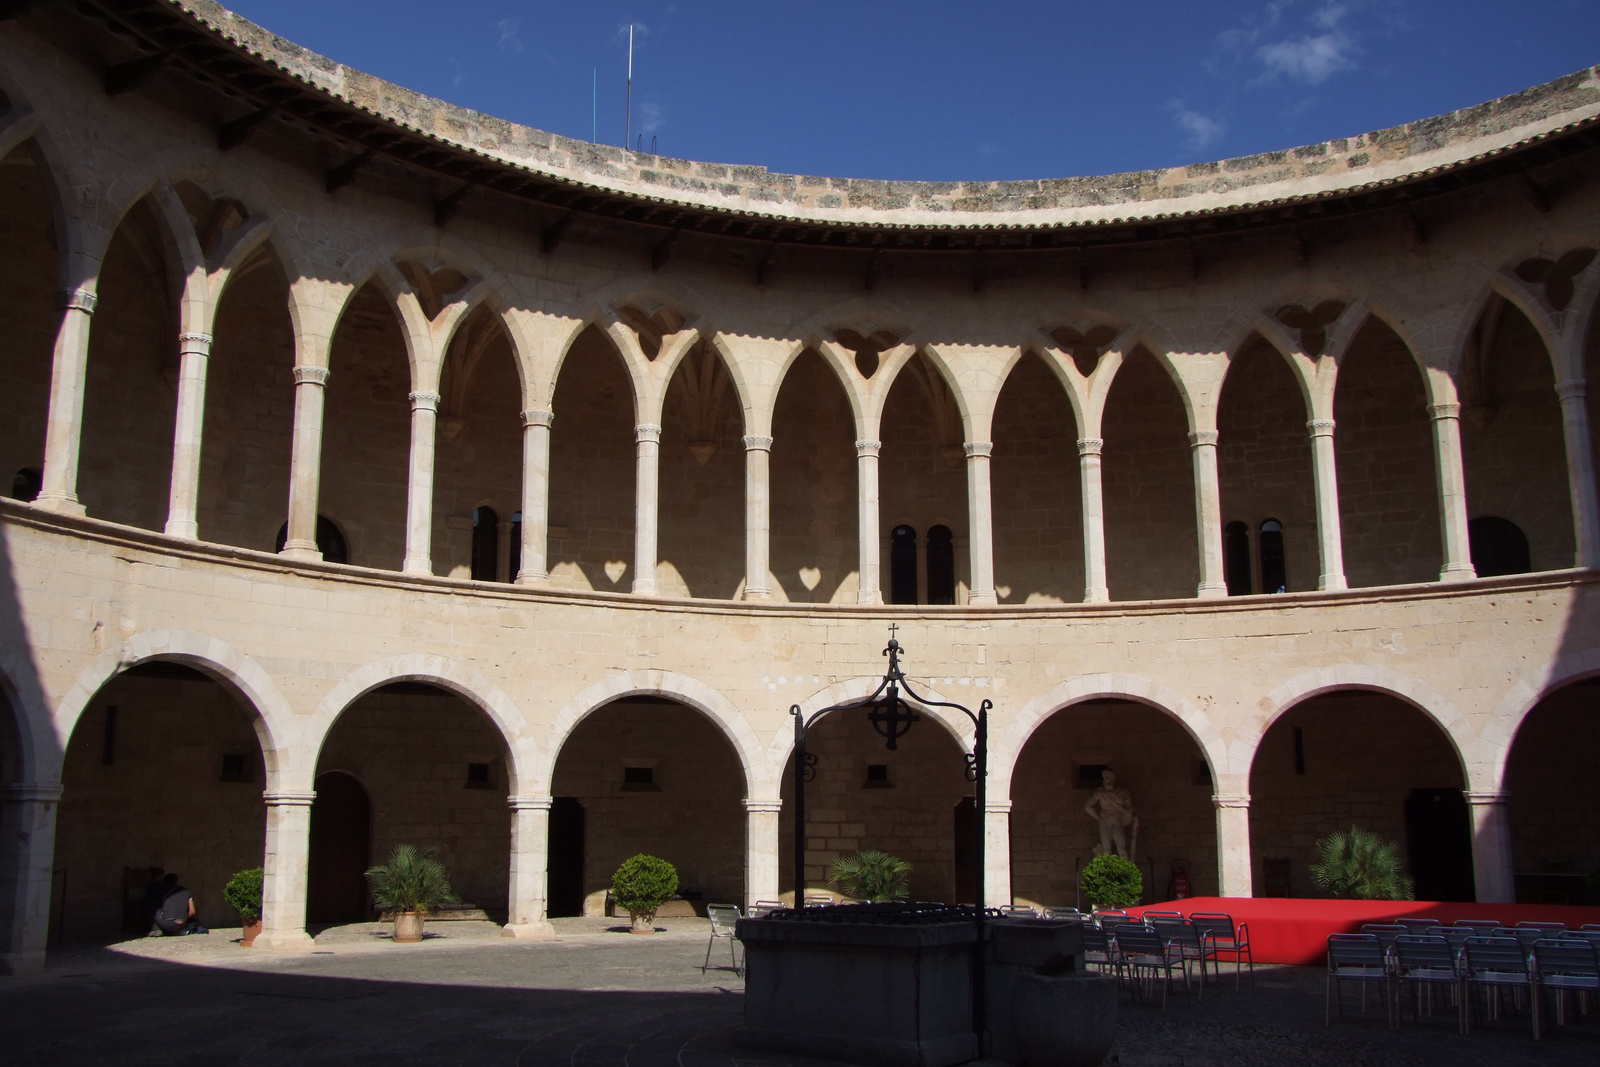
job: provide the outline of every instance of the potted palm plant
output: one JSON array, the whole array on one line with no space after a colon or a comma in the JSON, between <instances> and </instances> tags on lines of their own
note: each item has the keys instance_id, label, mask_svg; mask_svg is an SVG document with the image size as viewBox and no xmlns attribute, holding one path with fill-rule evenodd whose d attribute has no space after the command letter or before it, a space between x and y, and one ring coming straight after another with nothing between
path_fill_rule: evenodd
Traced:
<instances>
[{"instance_id":1,"label":"potted palm plant","mask_svg":"<svg viewBox=\"0 0 1600 1067\"><path fill-rule=\"evenodd\" d=\"M875 903L903 899L909 895L908 878L913 869L912 864L892 855L877 850L862 850L852 855L836 858L829 867L828 882L839 887L846 897Z\"/></svg>"},{"instance_id":2,"label":"potted palm plant","mask_svg":"<svg viewBox=\"0 0 1600 1067\"><path fill-rule=\"evenodd\" d=\"M1319 861L1311 865L1312 882L1335 898L1382 900L1409 900L1414 898L1414 882L1404 871L1397 844L1374 832L1352 826L1348 832L1335 831L1316 843Z\"/></svg>"},{"instance_id":3,"label":"potted palm plant","mask_svg":"<svg viewBox=\"0 0 1600 1067\"><path fill-rule=\"evenodd\" d=\"M612 894L617 906L626 910L630 917L630 932L636 934L650 934L654 932L654 922L656 910L677 892L679 882L675 867L669 862L653 855L639 854L624 861L612 877Z\"/></svg>"},{"instance_id":4,"label":"potted palm plant","mask_svg":"<svg viewBox=\"0 0 1600 1067\"><path fill-rule=\"evenodd\" d=\"M237 872L224 887L224 898L240 915L242 926L242 946L251 947L262 929L263 869L259 867Z\"/></svg>"},{"instance_id":5,"label":"potted palm plant","mask_svg":"<svg viewBox=\"0 0 1600 1067\"><path fill-rule=\"evenodd\" d=\"M393 913L395 926L393 940L398 943L414 943L423 940L424 921L427 913L457 899L450 886L446 869L434 849L418 849L415 845L403 844L394 849L387 861L364 872L371 887L374 900L383 911Z\"/></svg>"}]
</instances>

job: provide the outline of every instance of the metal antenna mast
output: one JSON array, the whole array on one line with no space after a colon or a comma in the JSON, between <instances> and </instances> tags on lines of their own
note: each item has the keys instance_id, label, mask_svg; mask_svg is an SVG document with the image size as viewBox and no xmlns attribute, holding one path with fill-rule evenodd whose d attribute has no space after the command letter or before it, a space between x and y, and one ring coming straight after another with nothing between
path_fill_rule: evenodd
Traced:
<instances>
[{"instance_id":1,"label":"metal antenna mast","mask_svg":"<svg viewBox=\"0 0 1600 1067\"><path fill-rule=\"evenodd\" d=\"M626 150L628 141L631 137L631 88L633 57L634 26L629 24L629 40L625 120L625 136L623 146Z\"/></svg>"}]
</instances>

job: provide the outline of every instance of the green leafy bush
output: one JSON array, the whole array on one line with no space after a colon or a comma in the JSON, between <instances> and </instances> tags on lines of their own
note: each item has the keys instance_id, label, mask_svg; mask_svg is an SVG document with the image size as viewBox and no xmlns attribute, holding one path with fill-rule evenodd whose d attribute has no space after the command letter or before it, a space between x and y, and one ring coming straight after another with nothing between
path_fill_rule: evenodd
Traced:
<instances>
[{"instance_id":1,"label":"green leafy bush","mask_svg":"<svg viewBox=\"0 0 1600 1067\"><path fill-rule=\"evenodd\" d=\"M446 869L434 849L419 849L413 845L405 844L396 847L386 862L365 871L375 901L384 912L426 912L457 900L451 888Z\"/></svg>"},{"instance_id":2,"label":"green leafy bush","mask_svg":"<svg viewBox=\"0 0 1600 1067\"><path fill-rule=\"evenodd\" d=\"M1143 891L1142 875L1137 865L1126 858L1111 853L1094 857L1084 868L1080 881L1082 892L1094 907L1105 909L1123 909L1138 902Z\"/></svg>"},{"instance_id":3,"label":"green leafy bush","mask_svg":"<svg viewBox=\"0 0 1600 1067\"><path fill-rule=\"evenodd\" d=\"M677 892L679 884L677 873L672 863L658 857L646 854L638 854L624 861L613 875L611 888L613 897L617 905L645 922L653 921L656 910Z\"/></svg>"},{"instance_id":4,"label":"green leafy bush","mask_svg":"<svg viewBox=\"0 0 1600 1067\"><path fill-rule=\"evenodd\" d=\"M847 897L875 902L880 902L906 898L909 893L908 877L913 869L912 864L890 854L873 850L862 850L853 855L836 858L829 867L828 882L839 887Z\"/></svg>"},{"instance_id":5,"label":"green leafy bush","mask_svg":"<svg viewBox=\"0 0 1600 1067\"><path fill-rule=\"evenodd\" d=\"M1335 898L1385 900L1414 900L1414 882L1404 873L1397 844L1375 833L1352 826L1348 832L1336 831L1316 843L1319 861L1311 865L1312 882Z\"/></svg>"},{"instance_id":6,"label":"green leafy bush","mask_svg":"<svg viewBox=\"0 0 1600 1067\"><path fill-rule=\"evenodd\" d=\"M259 867L238 872L233 876L224 888L224 896L228 904L236 910L246 925L260 919L262 913L264 874L263 868Z\"/></svg>"}]
</instances>

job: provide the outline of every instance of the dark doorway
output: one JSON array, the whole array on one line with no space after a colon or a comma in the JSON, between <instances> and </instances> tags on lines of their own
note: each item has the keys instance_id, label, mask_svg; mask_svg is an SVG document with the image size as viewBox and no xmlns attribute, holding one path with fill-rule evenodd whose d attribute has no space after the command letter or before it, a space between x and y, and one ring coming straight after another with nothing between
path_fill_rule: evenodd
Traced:
<instances>
[{"instance_id":1,"label":"dark doorway","mask_svg":"<svg viewBox=\"0 0 1600 1067\"><path fill-rule=\"evenodd\" d=\"M368 868L371 814L367 792L353 776L333 771L315 779L316 798L311 808L306 922L317 923L365 922L371 915L364 872Z\"/></svg>"},{"instance_id":2,"label":"dark doorway","mask_svg":"<svg viewBox=\"0 0 1600 1067\"><path fill-rule=\"evenodd\" d=\"M1227 524L1224 531L1224 577L1229 595L1248 595L1252 593L1251 559L1248 526L1243 522L1235 521Z\"/></svg>"},{"instance_id":3,"label":"dark doorway","mask_svg":"<svg viewBox=\"0 0 1600 1067\"><path fill-rule=\"evenodd\" d=\"M890 561L890 604L914 604L918 603L917 544L916 530L909 526L901 525L894 528L891 534Z\"/></svg>"},{"instance_id":4,"label":"dark doorway","mask_svg":"<svg viewBox=\"0 0 1600 1067\"><path fill-rule=\"evenodd\" d=\"M471 548L470 575L473 580L486 581L497 581L498 518L494 510L486 506L474 509Z\"/></svg>"},{"instance_id":5,"label":"dark doorway","mask_svg":"<svg viewBox=\"0 0 1600 1067\"><path fill-rule=\"evenodd\" d=\"M1413 789L1405 803L1409 872L1415 880L1416 899L1428 901L1475 901L1475 895L1470 818L1462 791L1458 789Z\"/></svg>"},{"instance_id":6,"label":"dark doorway","mask_svg":"<svg viewBox=\"0 0 1600 1067\"><path fill-rule=\"evenodd\" d=\"M973 843L977 828L974 798L965 796L954 808L954 867L955 891L954 902L971 903L977 899L975 857Z\"/></svg>"},{"instance_id":7,"label":"dark doorway","mask_svg":"<svg viewBox=\"0 0 1600 1067\"><path fill-rule=\"evenodd\" d=\"M1471 557L1475 572L1480 577L1526 573L1532 570L1530 547L1527 537L1517 525L1509 520L1494 516L1482 516L1469 521L1469 544Z\"/></svg>"},{"instance_id":8,"label":"dark doorway","mask_svg":"<svg viewBox=\"0 0 1600 1067\"><path fill-rule=\"evenodd\" d=\"M927 561L927 579L928 603L936 605L955 605L955 574L953 534L949 526L937 525L930 528L928 532Z\"/></svg>"},{"instance_id":9,"label":"dark doorway","mask_svg":"<svg viewBox=\"0 0 1600 1067\"><path fill-rule=\"evenodd\" d=\"M1259 526L1259 542L1262 582L1262 591L1269 594L1286 592L1287 574L1282 524L1277 519L1267 519Z\"/></svg>"},{"instance_id":10,"label":"dark doorway","mask_svg":"<svg viewBox=\"0 0 1600 1067\"><path fill-rule=\"evenodd\" d=\"M550 811L548 839L548 885L547 914L551 917L578 916L583 914L585 892L583 879L585 834L585 808L576 797L554 797Z\"/></svg>"}]
</instances>

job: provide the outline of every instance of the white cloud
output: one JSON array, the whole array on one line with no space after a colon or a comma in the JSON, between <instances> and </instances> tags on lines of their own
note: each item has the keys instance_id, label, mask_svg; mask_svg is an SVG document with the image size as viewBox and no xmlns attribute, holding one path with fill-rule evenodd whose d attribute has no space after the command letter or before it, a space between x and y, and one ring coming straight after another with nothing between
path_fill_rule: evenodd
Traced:
<instances>
[{"instance_id":1,"label":"white cloud","mask_svg":"<svg viewBox=\"0 0 1600 1067\"><path fill-rule=\"evenodd\" d=\"M638 105L639 117L639 128L646 134L652 134L661 128L664 123L664 110L659 104L647 101Z\"/></svg>"},{"instance_id":2,"label":"white cloud","mask_svg":"<svg viewBox=\"0 0 1600 1067\"><path fill-rule=\"evenodd\" d=\"M524 47L518 36L519 24L516 19L507 18L498 21L494 27L497 34L497 47L503 50L518 53L523 51Z\"/></svg>"},{"instance_id":3,"label":"white cloud","mask_svg":"<svg viewBox=\"0 0 1600 1067\"><path fill-rule=\"evenodd\" d=\"M1167 108L1172 114L1175 122L1185 134L1185 146L1191 149L1198 150L1207 148L1226 132L1226 124L1220 120L1186 107L1181 99L1168 102Z\"/></svg>"},{"instance_id":4,"label":"white cloud","mask_svg":"<svg viewBox=\"0 0 1600 1067\"><path fill-rule=\"evenodd\" d=\"M1311 37L1303 37L1261 46L1257 51L1257 57L1271 73L1281 74L1293 80L1313 85L1321 83L1334 73L1353 65L1352 57L1353 43L1345 34L1334 32Z\"/></svg>"}]
</instances>

